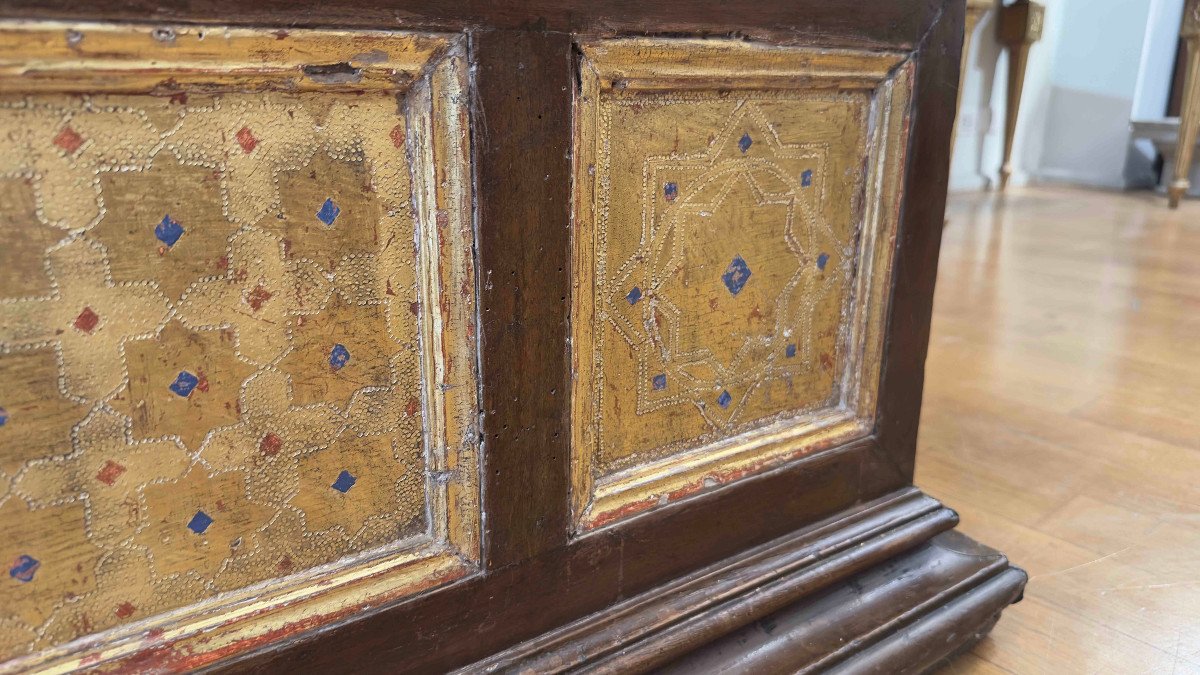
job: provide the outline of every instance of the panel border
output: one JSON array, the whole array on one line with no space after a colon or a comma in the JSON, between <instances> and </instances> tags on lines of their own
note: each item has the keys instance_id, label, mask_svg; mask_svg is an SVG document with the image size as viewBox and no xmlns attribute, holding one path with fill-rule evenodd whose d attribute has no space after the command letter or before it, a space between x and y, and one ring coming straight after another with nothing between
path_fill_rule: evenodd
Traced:
<instances>
[{"instance_id":1,"label":"panel border","mask_svg":"<svg viewBox=\"0 0 1200 675\"><path fill-rule=\"evenodd\" d=\"M422 310L418 319L421 346L428 533L399 543L312 568L280 580L270 580L0 663L0 672L62 672L82 668L129 670L190 670L349 618L371 607L392 602L479 572L481 556L478 315L475 269L472 156L469 117L470 87L465 35L389 31L247 28L212 25L161 26L0 20L0 89L19 94L66 92L166 95L199 88L206 93L269 90L321 92L395 91L409 130L406 149L412 170L418 289Z\"/></svg>"},{"instance_id":2,"label":"panel border","mask_svg":"<svg viewBox=\"0 0 1200 675\"><path fill-rule=\"evenodd\" d=\"M118 4L84 6L67 0L0 0L0 15L43 19L230 23L244 25L326 26L466 31L475 81L472 108L479 222L479 273L485 449L484 547L487 572L326 627L316 626L281 644L267 643L220 663L222 671L296 673L315 669L393 672L399 663L416 672L447 672L670 580L910 483L948 163L948 127L953 118L963 21L961 3L949 0L798 0L783 2L712 0L644 5L632 10L624 0L568 0L532 6L522 0L467 4L457 0L395 0L384 7L352 0L315 4L284 0L254 4L239 0L125 0ZM797 461L696 498L685 508L660 509L574 541L569 536L567 356L570 317L559 297L570 292L569 274L549 263L566 264L569 220L570 99L578 69L572 66L572 33L604 37L647 35L721 35L782 44L909 51L916 66L906 185L878 426L875 436ZM472 640L446 641L453 634L471 634Z\"/></svg>"},{"instance_id":3,"label":"panel border","mask_svg":"<svg viewBox=\"0 0 1200 675\"><path fill-rule=\"evenodd\" d=\"M898 230L914 65L905 53L780 47L726 40L640 38L584 41L578 45L580 78L576 99L572 266L573 276L571 342L572 385L571 390L571 504L574 533L578 535L786 463L864 437L874 432L893 258ZM593 389L595 385L594 226L597 185L602 180L597 169L601 96L616 89L642 91L721 90L865 90L873 94L868 121L868 172L858 214L862 230L848 346L848 361L839 406L764 426L737 436L595 478L591 461L595 453Z\"/></svg>"}]
</instances>

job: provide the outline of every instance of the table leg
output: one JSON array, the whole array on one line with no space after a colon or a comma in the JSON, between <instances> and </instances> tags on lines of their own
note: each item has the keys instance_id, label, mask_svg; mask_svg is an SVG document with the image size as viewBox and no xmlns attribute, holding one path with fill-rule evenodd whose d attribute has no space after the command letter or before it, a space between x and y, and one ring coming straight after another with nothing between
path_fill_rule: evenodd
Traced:
<instances>
[{"instance_id":1,"label":"table leg","mask_svg":"<svg viewBox=\"0 0 1200 675\"><path fill-rule=\"evenodd\" d=\"M1200 34L1196 30L1198 21L1197 12L1200 12L1200 0L1193 0L1188 3L1182 35L1186 50L1185 71L1185 80L1173 179L1168 188L1168 200L1170 208L1176 208L1190 186L1189 177L1200 119L1200 46Z\"/></svg>"}]
</instances>

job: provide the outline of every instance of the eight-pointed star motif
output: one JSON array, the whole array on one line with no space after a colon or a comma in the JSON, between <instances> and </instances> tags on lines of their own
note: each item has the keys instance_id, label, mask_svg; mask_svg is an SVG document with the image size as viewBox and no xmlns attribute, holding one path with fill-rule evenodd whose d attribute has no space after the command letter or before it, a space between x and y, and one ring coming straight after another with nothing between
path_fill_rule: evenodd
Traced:
<instances>
[{"instance_id":1,"label":"eight-pointed star motif","mask_svg":"<svg viewBox=\"0 0 1200 675\"><path fill-rule=\"evenodd\" d=\"M0 128L6 132L0 136L0 175L30 175L40 206L38 216L46 224L70 230L91 227L103 217L104 207L97 174L103 172L139 170L148 167L161 135L144 112L124 109L111 110L93 105L91 101L84 99L73 105L64 107L45 105L35 107L24 101L17 103L0 103Z\"/></svg>"},{"instance_id":2,"label":"eight-pointed star motif","mask_svg":"<svg viewBox=\"0 0 1200 675\"><path fill-rule=\"evenodd\" d=\"M134 444L130 438L128 419L102 410L93 414L76 429L78 450L63 461L48 459L35 461L23 473L17 486L17 493L34 503L52 503L56 501L84 497L88 505L87 529L91 538L102 544L115 545L133 534L141 524L138 490L159 480L177 478L186 470L191 460L182 447L172 441L151 441Z\"/></svg>"},{"instance_id":3,"label":"eight-pointed star motif","mask_svg":"<svg viewBox=\"0 0 1200 675\"><path fill-rule=\"evenodd\" d=\"M241 419L237 424L215 431L207 440L201 451L201 458L215 469L223 471L249 467L247 491L250 497L263 502L283 503L296 488L298 465L296 457L302 449L318 447L328 444L341 430L344 422L336 408L323 404L292 406L293 393L289 377L275 370L264 370L249 379L243 387L240 403Z\"/></svg>"},{"instance_id":4,"label":"eight-pointed star motif","mask_svg":"<svg viewBox=\"0 0 1200 675\"><path fill-rule=\"evenodd\" d=\"M828 248L824 262L829 263L837 240L819 215L819 192L812 189L814 168L820 175L827 150L824 143L785 144L755 102L744 99L735 106L721 129L700 152L648 157L644 172L649 178L643 199L642 244L615 268L605 302L614 327L634 349L642 376L638 390L638 412L673 404L693 403L710 424L722 428L737 418L747 394L773 373L774 353L782 355L793 335L808 332L815 304L812 299L835 288L813 280L823 271L808 263ZM630 287L637 287L649 301L631 305L627 294ZM670 386L656 387L653 373L663 373ZM800 368L809 361L796 360L789 367ZM829 278L839 269L830 265Z\"/></svg>"},{"instance_id":5,"label":"eight-pointed star motif","mask_svg":"<svg viewBox=\"0 0 1200 675\"><path fill-rule=\"evenodd\" d=\"M114 283L111 279L103 247L80 238L50 250L49 265L57 291L49 298L31 298L0 304L0 345L9 348L54 344L61 354L64 392L91 400L102 398L120 385L125 375L124 362L120 355L121 344L129 338L152 337L169 311L168 301L153 283Z\"/></svg>"},{"instance_id":6,"label":"eight-pointed star motif","mask_svg":"<svg viewBox=\"0 0 1200 675\"><path fill-rule=\"evenodd\" d=\"M197 463L184 477L151 485L143 489L147 526L135 535L134 542L150 550L153 568L157 577L196 574L202 579L211 579L230 559L247 555L255 546L260 528L270 520L275 510L247 499L244 471L230 471L210 475ZM188 528L199 513L212 520L203 528Z\"/></svg>"},{"instance_id":7,"label":"eight-pointed star motif","mask_svg":"<svg viewBox=\"0 0 1200 675\"><path fill-rule=\"evenodd\" d=\"M305 168L318 147L316 121L299 102L287 105L265 100L254 100L243 97L228 99L217 97L210 106L188 108L180 125L167 141L165 148L177 156L181 163L219 168L227 218L241 225L253 225L266 215L279 210L281 204L276 175L279 171Z\"/></svg>"},{"instance_id":8,"label":"eight-pointed star motif","mask_svg":"<svg viewBox=\"0 0 1200 675\"><path fill-rule=\"evenodd\" d=\"M317 313L323 308L331 292L331 286L322 269L314 263L303 260L294 261L287 259L282 240L259 230L243 230L232 238L229 268L224 276L200 281L189 288L179 306L179 316L184 323L195 328L233 328L237 336L238 354L256 364L265 365L282 355L289 347L291 323L296 317Z\"/></svg>"}]
</instances>

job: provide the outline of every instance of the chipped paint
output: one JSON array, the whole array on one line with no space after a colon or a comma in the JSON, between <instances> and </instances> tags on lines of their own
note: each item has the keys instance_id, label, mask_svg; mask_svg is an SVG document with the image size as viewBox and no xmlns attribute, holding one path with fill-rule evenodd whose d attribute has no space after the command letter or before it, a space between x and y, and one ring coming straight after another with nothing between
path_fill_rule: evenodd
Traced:
<instances>
[{"instance_id":1,"label":"chipped paint","mask_svg":"<svg viewBox=\"0 0 1200 675\"><path fill-rule=\"evenodd\" d=\"M314 82L321 84L353 84L362 81L362 72L360 68L354 66L347 62L322 65L306 65L301 68L307 77Z\"/></svg>"}]
</instances>

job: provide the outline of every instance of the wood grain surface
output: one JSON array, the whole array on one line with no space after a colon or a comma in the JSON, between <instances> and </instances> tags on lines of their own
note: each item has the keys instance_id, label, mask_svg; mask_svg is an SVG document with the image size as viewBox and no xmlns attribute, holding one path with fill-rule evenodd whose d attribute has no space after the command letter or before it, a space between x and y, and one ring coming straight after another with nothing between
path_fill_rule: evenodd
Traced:
<instances>
[{"instance_id":1,"label":"wood grain surface","mask_svg":"<svg viewBox=\"0 0 1200 675\"><path fill-rule=\"evenodd\" d=\"M367 609L351 606L341 615L288 623L277 636L283 639L228 649L235 670L387 671L440 672L463 665L902 488L911 480L932 287L936 268L962 25L962 3L946 0L738 0L639 4L617 0L422 2L329 2L201 0L158 2L127 0L89 6L54 1L0 0L0 17L156 21L185 32L204 20L239 26L270 25L282 39L298 27L424 30L461 34L472 85L458 100L469 104L479 307L478 335L480 375L479 429L463 424L459 452L477 442L482 446L482 537L463 548L468 559L477 544L483 572L406 599L386 598ZM904 55L912 85L907 151L896 178L903 182L903 201L877 201L898 221L893 294L882 347L878 425L866 436L576 538L571 528L570 417L572 98L576 93L581 41L603 38L681 35ZM142 666L186 663L187 651L160 650L152 641ZM335 80L359 68L354 59L320 64L313 74ZM456 277L453 287L471 296L474 280ZM440 381L435 389L449 395L469 389ZM436 184L464 184L437 172ZM61 40L72 41L74 27L63 25ZM448 470L433 477L442 480L466 475Z\"/></svg>"},{"instance_id":2,"label":"wood grain surface","mask_svg":"<svg viewBox=\"0 0 1200 675\"><path fill-rule=\"evenodd\" d=\"M1200 386L1200 204L1185 201L1178 212L1169 211L1154 193L1111 194L1093 191L1040 188L1012 190L1004 200L985 194L952 194L936 297L916 484L954 506L962 516L961 530L999 547L1031 574L1024 601L1008 610L992 634L946 672L989 673L1200 673L1200 595L1195 562L1200 553L1200 424L1195 415Z\"/></svg>"}]
</instances>

